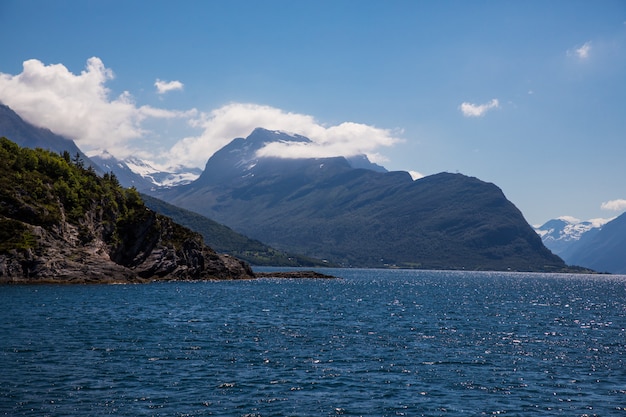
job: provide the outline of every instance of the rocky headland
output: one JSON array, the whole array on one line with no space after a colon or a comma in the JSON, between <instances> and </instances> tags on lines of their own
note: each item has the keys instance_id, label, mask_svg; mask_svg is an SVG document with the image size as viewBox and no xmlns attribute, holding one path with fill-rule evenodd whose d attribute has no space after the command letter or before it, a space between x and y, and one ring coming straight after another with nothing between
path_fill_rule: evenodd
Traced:
<instances>
[{"instance_id":1,"label":"rocky headland","mask_svg":"<svg viewBox=\"0 0 626 417\"><path fill-rule=\"evenodd\" d=\"M145 282L160 280L214 280L255 278L254 273L248 264L231 256L219 254L203 243L202 236L147 208L136 190L122 188L113 174L106 174L101 178L92 169L84 167L78 155L74 158L67 153L60 155L40 149L22 148L5 138L0 138L0 283L112 283Z\"/></svg>"}]
</instances>

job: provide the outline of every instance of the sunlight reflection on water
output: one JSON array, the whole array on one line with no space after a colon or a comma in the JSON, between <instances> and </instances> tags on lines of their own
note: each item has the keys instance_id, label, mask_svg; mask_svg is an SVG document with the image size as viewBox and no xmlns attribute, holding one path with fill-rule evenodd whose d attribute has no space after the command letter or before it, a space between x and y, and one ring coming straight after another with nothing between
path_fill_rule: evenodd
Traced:
<instances>
[{"instance_id":1,"label":"sunlight reflection on water","mask_svg":"<svg viewBox=\"0 0 626 417\"><path fill-rule=\"evenodd\" d=\"M601 276L447 272L393 270L326 270L343 278L336 280L272 280L103 286L0 286L2 310L0 353L1 382L0 411L6 416L73 415L373 415L514 414L615 415L626 405L626 276Z\"/></svg>"}]
</instances>

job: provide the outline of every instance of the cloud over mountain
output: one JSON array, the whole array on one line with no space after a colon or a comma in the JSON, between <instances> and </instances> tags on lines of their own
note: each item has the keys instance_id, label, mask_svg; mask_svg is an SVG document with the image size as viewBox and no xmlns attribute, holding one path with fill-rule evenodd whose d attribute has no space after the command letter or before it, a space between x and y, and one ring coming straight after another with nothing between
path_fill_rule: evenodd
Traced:
<instances>
[{"instance_id":1,"label":"cloud over mountain","mask_svg":"<svg viewBox=\"0 0 626 417\"><path fill-rule=\"evenodd\" d=\"M129 141L143 137L146 133L143 123L149 118L165 119L189 116L189 112L179 112L147 106L137 106L129 92L125 91L116 97L111 97L111 91L104 85L114 78L113 70L105 67L100 58L92 57L87 62L85 69L78 75L72 73L62 64L46 65L35 59L28 60L23 63L23 71L16 75L0 73L0 101L9 106L26 120L38 126L46 127L57 133L74 139L80 147L86 150L104 147L122 154L129 145Z\"/></svg>"},{"instance_id":2,"label":"cloud over mountain","mask_svg":"<svg viewBox=\"0 0 626 417\"><path fill-rule=\"evenodd\" d=\"M121 159L135 153L162 166L183 165L202 168L210 156L236 137L246 137L257 127L300 134L310 138L313 143L303 144L276 143L261 150L263 154L290 158L365 155L373 162L381 162L387 159L378 153L381 148L392 146L400 141L401 132L353 122L346 122L327 127L310 115L289 112L270 106L248 103L231 103L207 112L192 109L182 111L137 104L130 92L125 91L115 97L106 84L114 78L114 73L96 56L87 61L85 69L79 74L74 74L61 64L47 65L36 59L24 61L22 72L16 75L0 73L0 101L10 107L32 124L46 128L75 140L79 147L87 152L106 150ZM141 148L142 142L148 138L159 136L147 127L153 120L175 119L196 131L183 139L172 137L149 148ZM163 81L158 78L154 84L159 94L184 89L181 81Z\"/></svg>"},{"instance_id":3,"label":"cloud over mountain","mask_svg":"<svg viewBox=\"0 0 626 417\"><path fill-rule=\"evenodd\" d=\"M274 107L249 103L231 103L202 115L200 119L193 122L197 127L203 128L202 134L196 137L188 137L178 142L171 150L172 156L190 166L201 166L209 156L236 137L245 137L257 127L263 127L270 130L280 130L305 136L311 139L312 143L272 143L259 151L260 156L274 156L290 158L342 156L350 156L358 154L365 154L374 162L380 162L385 159L376 152L379 148L393 145L400 141L395 132L359 123L346 122L333 126L324 126L312 116L298 113L287 112Z\"/></svg>"}]
</instances>

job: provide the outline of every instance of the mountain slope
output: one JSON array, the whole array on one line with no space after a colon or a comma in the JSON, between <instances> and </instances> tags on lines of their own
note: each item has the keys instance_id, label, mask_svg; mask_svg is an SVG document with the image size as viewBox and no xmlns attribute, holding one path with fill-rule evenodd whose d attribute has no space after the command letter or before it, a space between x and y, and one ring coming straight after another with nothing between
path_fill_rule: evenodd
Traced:
<instances>
[{"instance_id":1,"label":"mountain slope","mask_svg":"<svg viewBox=\"0 0 626 417\"><path fill-rule=\"evenodd\" d=\"M147 195L141 195L147 207L174 220L174 221L199 233L203 236L205 243L220 253L224 253L245 261L253 265L303 267L322 266L327 267L333 265L314 259L295 254L291 254L276 250L256 240L250 239L225 226L196 213L183 209Z\"/></svg>"},{"instance_id":2,"label":"mountain slope","mask_svg":"<svg viewBox=\"0 0 626 417\"><path fill-rule=\"evenodd\" d=\"M141 192L152 189L162 187L169 187L187 184L198 178L202 171L197 168L180 167L167 171L158 170L147 163L137 158L129 158L121 160L106 152L100 154L90 156L91 160L107 172L113 172L124 187L134 187Z\"/></svg>"},{"instance_id":3,"label":"mountain slope","mask_svg":"<svg viewBox=\"0 0 626 417\"><path fill-rule=\"evenodd\" d=\"M99 178L94 170L71 162L68 154L62 156L46 150L22 148L5 138L0 138L0 282L26 283L53 282L71 283L138 282L148 280L253 278L253 273L247 265L231 257L219 255L203 244L201 236L146 208L136 190L121 188L115 178L107 174Z\"/></svg>"},{"instance_id":4,"label":"mountain slope","mask_svg":"<svg viewBox=\"0 0 626 417\"><path fill-rule=\"evenodd\" d=\"M535 229L537 233L541 236L543 242L552 252L563 258L566 262L570 262L568 259L568 255L577 245L580 240L586 236L591 236L597 233L608 220L599 219L587 221L581 221L571 217L566 216L550 220Z\"/></svg>"},{"instance_id":5,"label":"mountain slope","mask_svg":"<svg viewBox=\"0 0 626 417\"><path fill-rule=\"evenodd\" d=\"M16 113L6 105L0 104L0 137L10 138L14 142L23 147L32 148L40 148L49 150L58 153L66 151L73 157L78 154L84 162L86 166L91 166L100 174L104 173L97 164L92 162L77 146L73 141L63 136L55 134L47 129L37 127L25 121Z\"/></svg>"},{"instance_id":6,"label":"mountain slope","mask_svg":"<svg viewBox=\"0 0 626 417\"><path fill-rule=\"evenodd\" d=\"M614 219L596 219L584 221L569 217L564 217L551 220L535 229L547 247L571 265L576 265L602 272L617 273L626 273L626 232L624 215Z\"/></svg>"},{"instance_id":7,"label":"mountain slope","mask_svg":"<svg viewBox=\"0 0 626 417\"><path fill-rule=\"evenodd\" d=\"M607 223L595 233L591 234L585 234L567 253L567 259L573 264L593 269L597 271L614 273L619 274L626 274L626 212L613 220Z\"/></svg>"},{"instance_id":8,"label":"mountain slope","mask_svg":"<svg viewBox=\"0 0 626 417\"><path fill-rule=\"evenodd\" d=\"M69 152L73 159L77 153L87 167L91 166L96 172L102 175L106 172L113 172L124 187L134 187L141 191L157 187L165 187L186 184L196 179L202 171L197 168L177 167L167 171L161 171L136 158L131 158L120 160L105 152L99 155L87 156L81 151L73 141L63 136L54 133L47 129L39 128L23 120L20 116L7 106L0 104L0 137L7 137L22 147L46 149L58 153Z\"/></svg>"},{"instance_id":9,"label":"mountain slope","mask_svg":"<svg viewBox=\"0 0 626 417\"><path fill-rule=\"evenodd\" d=\"M210 158L202 175L194 183L155 193L160 198L209 217L255 239L261 240L274 247L351 266L376 267L391 266L448 269L522 270L529 271L563 270L565 263L545 248L540 239L513 204L508 201L498 187L464 175L444 173L413 181L407 172L376 172L372 170L353 168L345 158L286 159L257 157L255 152L268 142L291 140L284 133L257 129L248 137L236 139ZM295 137L295 141L307 141L302 137Z\"/></svg>"}]
</instances>

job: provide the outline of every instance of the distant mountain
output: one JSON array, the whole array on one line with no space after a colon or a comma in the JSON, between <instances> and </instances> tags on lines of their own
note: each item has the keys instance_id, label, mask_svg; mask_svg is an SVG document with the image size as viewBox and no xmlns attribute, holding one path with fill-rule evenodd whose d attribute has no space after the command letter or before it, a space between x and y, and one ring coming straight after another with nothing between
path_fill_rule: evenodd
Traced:
<instances>
[{"instance_id":1,"label":"distant mountain","mask_svg":"<svg viewBox=\"0 0 626 417\"><path fill-rule=\"evenodd\" d=\"M6 105L0 104L0 137L5 137L23 147L45 149L59 154L67 150L73 158L77 153L86 165L84 166L91 166L100 174L104 173L97 164L90 160L77 146L74 141L63 136L58 135L47 129L37 127L25 121L16 113Z\"/></svg>"},{"instance_id":2,"label":"distant mountain","mask_svg":"<svg viewBox=\"0 0 626 417\"><path fill-rule=\"evenodd\" d=\"M306 137L257 128L249 137L235 139L210 158L202 175L191 184L153 192L155 196L218 221L241 233L280 249L334 262L347 266L372 267L413 267L417 268L546 271L565 270L566 264L547 249L516 207L508 201L497 186L464 175L443 173L413 181L408 173L356 168L345 158L284 159L272 157L258 157L256 152L267 143L278 141L308 142Z\"/></svg>"},{"instance_id":3,"label":"distant mountain","mask_svg":"<svg viewBox=\"0 0 626 417\"><path fill-rule=\"evenodd\" d=\"M135 173L150 181L155 187L170 187L188 184L195 180L201 175L202 171L200 168L180 166L171 167L165 171L157 169L138 158L133 157L124 159L124 163Z\"/></svg>"},{"instance_id":4,"label":"distant mountain","mask_svg":"<svg viewBox=\"0 0 626 417\"><path fill-rule=\"evenodd\" d=\"M120 161L107 152L89 157L83 153L73 141L63 136L58 135L47 129L37 127L23 120L20 116L7 106L0 104L0 137L5 137L13 141L22 147L46 149L57 153L68 151L73 158L77 153L86 165L93 167L97 173L113 172L123 186L128 187L135 186L140 192L157 187L170 187L189 183L198 178L202 171L200 168L176 167L167 171L162 171L153 167L137 158L128 158Z\"/></svg>"},{"instance_id":5,"label":"distant mountain","mask_svg":"<svg viewBox=\"0 0 626 417\"><path fill-rule=\"evenodd\" d=\"M346 158L351 167L356 168L360 168L367 169L378 172L388 172L388 170L382 166L371 162L366 155L360 154L362 155L356 155Z\"/></svg>"},{"instance_id":6,"label":"distant mountain","mask_svg":"<svg viewBox=\"0 0 626 417\"><path fill-rule=\"evenodd\" d=\"M257 152L267 144L277 142L311 143L310 139L300 135L277 131L272 131L259 128L246 138L237 138L214 154L207 163L202 174L194 184L195 187L202 185L214 185L228 183L238 179L257 175L289 177L293 174L294 179L298 177L304 164L311 162L314 166L326 164L322 171L327 172L333 166L339 164L346 168L359 168L379 172L388 172L385 168L372 163L363 155L354 156L347 159L342 157L332 158L317 158L313 160L305 159L286 159L270 157L258 157Z\"/></svg>"},{"instance_id":7,"label":"distant mountain","mask_svg":"<svg viewBox=\"0 0 626 417\"><path fill-rule=\"evenodd\" d=\"M536 229L546 246L565 260L568 264L581 266L601 272L620 273L626 273L626 213L614 219L610 220L597 219L590 221L581 221L567 217L551 220Z\"/></svg>"},{"instance_id":8,"label":"distant mountain","mask_svg":"<svg viewBox=\"0 0 626 417\"><path fill-rule=\"evenodd\" d=\"M168 171L162 171L139 159L134 157L119 160L109 153L105 152L89 157L107 172L113 172L123 186L128 187L132 186L142 192L155 188L176 186L187 184L198 178L202 172L200 168L181 167L183 166L176 167Z\"/></svg>"},{"instance_id":9,"label":"distant mountain","mask_svg":"<svg viewBox=\"0 0 626 417\"><path fill-rule=\"evenodd\" d=\"M156 212L171 218L177 223L203 235L205 243L218 252L227 254L257 266L321 267L337 266L322 261L276 250L256 240L250 239L223 225L198 214L181 208L144 194L142 197L146 206Z\"/></svg>"},{"instance_id":10,"label":"distant mountain","mask_svg":"<svg viewBox=\"0 0 626 417\"><path fill-rule=\"evenodd\" d=\"M572 264L578 265L593 269L600 272L607 272L619 274L626 274L626 212L606 224L594 234L587 234L582 237L579 242L567 255Z\"/></svg>"},{"instance_id":11,"label":"distant mountain","mask_svg":"<svg viewBox=\"0 0 626 417\"><path fill-rule=\"evenodd\" d=\"M605 223L610 220L599 219L584 221L568 216L564 216L559 218L550 220L544 224L536 228L536 232L540 235L544 244L554 253L560 256L568 263L568 255L580 239L587 235L595 235Z\"/></svg>"}]
</instances>

